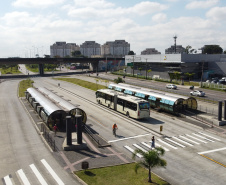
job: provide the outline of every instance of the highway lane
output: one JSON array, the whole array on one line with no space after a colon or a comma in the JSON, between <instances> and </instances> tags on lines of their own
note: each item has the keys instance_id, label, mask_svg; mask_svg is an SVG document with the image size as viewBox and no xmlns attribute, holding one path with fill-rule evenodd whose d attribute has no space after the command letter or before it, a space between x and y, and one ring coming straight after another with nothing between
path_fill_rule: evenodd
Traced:
<instances>
[{"instance_id":1,"label":"highway lane","mask_svg":"<svg viewBox=\"0 0 226 185\"><path fill-rule=\"evenodd\" d=\"M53 156L50 150L44 143L40 136L36 130L34 125L17 96L17 89L19 80L14 80L10 81L8 80L0 83L0 134L0 176L3 182L5 182L9 180L19 185L24 173L30 184L39 184L41 177L37 178L35 174L39 172L47 184L57 184L56 177L52 176L45 166L46 164L50 166L50 171L52 167L52 169L57 175L61 181L62 181L66 184L80 184L60 166Z\"/></svg>"},{"instance_id":2,"label":"highway lane","mask_svg":"<svg viewBox=\"0 0 226 185\"><path fill-rule=\"evenodd\" d=\"M165 92L176 93L183 95L190 96L190 95L191 89L190 91L189 86L178 85L177 84L178 88L177 90L166 89L166 84L171 84L169 83L154 81L147 81L144 79L140 79L127 77L124 79L126 83L137 85L140 86L144 86L144 87L153 89L165 91ZM199 88L200 87L195 87L195 90L201 90L205 92L207 96L203 97L199 97L199 98L204 100L207 99L218 101L219 100L224 100L226 96L225 92L211 90ZM99 77L103 77L109 79L109 80L113 80L117 78L117 75L112 75L109 73L107 73L107 74L103 72L104 73L99 73ZM96 76L95 72L92 76ZM122 77L121 75L120 77Z\"/></svg>"},{"instance_id":3,"label":"highway lane","mask_svg":"<svg viewBox=\"0 0 226 185\"><path fill-rule=\"evenodd\" d=\"M205 184L209 185L216 184L224 184L226 178L223 174L226 172L226 168L222 165L226 165L226 161L224 157L226 153L226 143L225 136L217 133L210 127L200 127L194 124L191 124L173 117L159 113L151 112L151 118L141 121L137 121L132 119L128 119L123 116L119 116L113 113L109 113L108 109L104 107L99 108L88 103L68 93L57 87L58 82L47 78L39 80L35 80L35 86L42 86L50 88L59 95L61 95L66 99L70 99L73 104L80 104L82 109L88 114L88 124L104 138L129 157L133 156L127 148L135 149L137 145L147 150L149 149L151 138L154 134L156 138L156 144L162 145L166 150L165 158L168 163L167 167L165 168L154 169L155 172L172 184ZM95 94L93 91L61 81L61 87L80 95L94 102L95 102ZM111 126L115 121L118 125L119 129L118 129L116 138L112 135ZM158 134L160 125L163 125L163 135ZM148 129L142 129L141 125Z\"/></svg>"}]
</instances>

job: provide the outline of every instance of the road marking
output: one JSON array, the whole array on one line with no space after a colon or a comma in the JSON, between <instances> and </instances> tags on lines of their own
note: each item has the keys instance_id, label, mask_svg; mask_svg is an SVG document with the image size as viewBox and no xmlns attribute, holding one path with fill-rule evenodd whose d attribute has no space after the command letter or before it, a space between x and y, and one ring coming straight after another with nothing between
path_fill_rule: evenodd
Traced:
<instances>
[{"instance_id":1,"label":"road marking","mask_svg":"<svg viewBox=\"0 0 226 185\"><path fill-rule=\"evenodd\" d=\"M13 184L9 176L10 175L8 175L4 177L5 184L8 185L13 185Z\"/></svg>"},{"instance_id":2,"label":"road marking","mask_svg":"<svg viewBox=\"0 0 226 185\"><path fill-rule=\"evenodd\" d=\"M145 136L150 135L154 135L152 133L148 133L148 134L141 135L133 136L125 138L115 140L107 141L110 143L120 141L131 139Z\"/></svg>"},{"instance_id":3,"label":"road marking","mask_svg":"<svg viewBox=\"0 0 226 185\"><path fill-rule=\"evenodd\" d=\"M159 141L171 147L171 148L178 149L177 147L173 146L166 142L160 139L157 140Z\"/></svg>"},{"instance_id":4,"label":"road marking","mask_svg":"<svg viewBox=\"0 0 226 185\"><path fill-rule=\"evenodd\" d=\"M211 150L202 152L197 153L199 154L203 154L215 152L219 151L226 150L226 147L222 148L218 148L220 149Z\"/></svg>"},{"instance_id":5,"label":"road marking","mask_svg":"<svg viewBox=\"0 0 226 185\"><path fill-rule=\"evenodd\" d=\"M193 145L185 141L178 138L174 136L173 138L177 140L190 146L194 146Z\"/></svg>"},{"instance_id":6,"label":"road marking","mask_svg":"<svg viewBox=\"0 0 226 185\"><path fill-rule=\"evenodd\" d=\"M202 156L220 165L226 168L226 165L225 165L214 160L202 154L199 154Z\"/></svg>"},{"instance_id":7,"label":"road marking","mask_svg":"<svg viewBox=\"0 0 226 185\"><path fill-rule=\"evenodd\" d=\"M62 181L50 166L46 161L47 160L43 159L41 161L44 165L46 168L50 173L58 184L60 185L64 185L64 183Z\"/></svg>"},{"instance_id":8,"label":"road marking","mask_svg":"<svg viewBox=\"0 0 226 185\"><path fill-rule=\"evenodd\" d=\"M208 143L204 141L192 136L188 134L186 134L187 136L199 141L204 143Z\"/></svg>"},{"instance_id":9,"label":"road marking","mask_svg":"<svg viewBox=\"0 0 226 185\"><path fill-rule=\"evenodd\" d=\"M31 164L30 167L35 174L39 181L42 185L49 185L47 183L40 173L37 169L34 164Z\"/></svg>"},{"instance_id":10,"label":"road marking","mask_svg":"<svg viewBox=\"0 0 226 185\"><path fill-rule=\"evenodd\" d=\"M25 174L22 169L18 170L17 172L24 185L30 185L30 183L27 178Z\"/></svg>"},{"instance_id":11,"label":"road marking","mask_svg":"<svg viewBox=\"0 0 226 185\"><path fill-rule=\"evenodd\" d=\"M130 147L126 145L127 146L124 146L126 149L133 153L134 153L134 150ZM138 153L136 155L140 158L142 158L142 155Z\"/></svg>"},{"instance_id":12,"label":"road marking","mask_svg":"<svg viewBox=\"0 0 226 185\"><path fill-rule=\"evenodd\" d=\"M136 144L134 144L132 145L139 149L143 151L144 152L149 152L140 146Z\"/></svg>"},{"instance_id":13,"label":"road marking","mask_svg":"<svg viewBox=\"0 0 226 185\"><path fill-rule=\"evenodd\" d=\"M185 146L172 140L168 138L164 138L167 140L177 145L183 147L181 148L185 148Z\"/></svg>"},{"instance_id":14,"label":"road marking","mask_svg":"<svg viewBox=\"0 0 226 185\"><path fill-rule=\"evenodd\" d=\"M201 134L211 138L217 140L218 141L222 141L220 139L213 137L209 135L205 134L201 132L198 132Z\"/></svg>"},{"instance_id":15,"label":"road marking","mask_svg":"<svg viewBox=\"0 0 226 185\"><path fill-rule=\"evenodd\" d=\"M165 151L170 151L170 150L164 147L163 147L157 143L154 144L158 147L160 147L164 148ZM144 142L141 142L143 145L151 149L151 146L148 144ZM151 140L150 142L152 142Z\"/></svg>"},{"instance_id":16,"label":"road marking","mask_svg":"<svg viewBox=\"0 0 226 185\"><path fill-rule=\"evenodd\" d=\"M194 135L201 138L205 139L211 142L216 142L212 140L207 138L194 133L192 134Z\"/></svg>"},{"instance_id":17,"label":"road marking","mask_svg":"<svg viewBox=\"0 0 226 185\"><path fill-rule=\"evenodd\" d=\"M199 145L200 143L197 142L187 138L183 136L178 136L180 137L191 142Z\"/></svg>"}]
</instances>

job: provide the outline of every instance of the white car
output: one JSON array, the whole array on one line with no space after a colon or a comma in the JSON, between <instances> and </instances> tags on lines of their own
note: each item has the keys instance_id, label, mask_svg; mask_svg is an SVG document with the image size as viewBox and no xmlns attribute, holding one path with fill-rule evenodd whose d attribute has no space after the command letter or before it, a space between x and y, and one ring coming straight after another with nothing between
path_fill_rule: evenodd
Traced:
<instances>
[{"instance_id":1,"label":"white car","mask_svg":"<svg viewBox=\"0 0 226 185\"><path fill-rule=\"evenodd\" d=\"M190 95L199 96L205 96L205 93L203 91L195 90L193 91L192 92L191 90Z\"/></svg>"},{"instance_id":2,"label":"white car","mask_svg":"<svg viewBox=\"0 0 226 185\"><path fill-rule=\"evenodd\" d=\"M170 89L177 89L177 86L173 84L169 84L165 86L167 87L165 88Z\"/></svg>"}]
</instances>

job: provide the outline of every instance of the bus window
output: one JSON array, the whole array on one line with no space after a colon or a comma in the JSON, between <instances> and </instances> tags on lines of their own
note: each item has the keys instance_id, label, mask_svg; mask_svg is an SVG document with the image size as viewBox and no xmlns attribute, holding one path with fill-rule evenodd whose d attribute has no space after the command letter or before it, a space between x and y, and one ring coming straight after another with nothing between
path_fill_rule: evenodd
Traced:
<instances>
[{"instance_id":1,"label":"bus window","mask_svg":"<svg viewBox=\"0 0 226 185\"><path fill-rule=\"evenodd\" d=\"M139 106L140 110L146 109L150 109L150 104L148 103L139 103Z\"/></svg>"}]
</instances>

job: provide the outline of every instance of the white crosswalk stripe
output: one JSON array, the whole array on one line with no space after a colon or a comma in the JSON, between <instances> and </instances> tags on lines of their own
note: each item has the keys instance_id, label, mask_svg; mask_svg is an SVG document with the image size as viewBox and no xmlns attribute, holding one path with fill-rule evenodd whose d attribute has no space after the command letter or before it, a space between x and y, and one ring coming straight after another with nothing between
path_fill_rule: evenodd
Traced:
<instances>
[{"instance_id":1,"label":"white crosswalk stripe","mask_svg":"<svg viewBox=\"0 0 226 185\"><path fill-rule=\"evenodd\" d=\"M194 133L176 136L172 136L171 138L157 139L158 142L155 142L155 146L157 147L161 147L166 151L170 151L168 148L164 147L164 145L174 149L178 149L178 147L184 148L188 146L200 145L200 143L216 142L215 141L215 140L220 141L220 139L216 138L201 132L197 132L199 133ZM148 150L145 148L152 149L151 145L148 143L153 141L151 141L147 142L142 142L140 143L144 146L143 147L138 144L131 144L135 147L143 151L143 152L147 152ZM133 153L134 151L134 149L132 148L127 145L128 146L124 146L126 149ZM137 156L141 158L143 156ZM161 142L161 145L158 143Z\"/></svg>"},{"instance_id":2,"label":"white crosswalk stripe","mask_svg":"<svg viewBox=\"0 0 226 185\"><path fill-rule=\"evenodd\" d=\"M214 139L218 141L222 141L220 139L216 138L201 132L198 132L201 134L210 138Z\"/></svg>"},{"instance_id":3,"label":"white crosswalk stripe","mask_svg":"<svg viewBox=\"0 0 226 185\"><path fill-rule=\"evenodd\" d=\"M197 142L185 137L180 135L179 137L180 137L186 140L196 144L198 145L201 144Z\"/></svg>"},{"instance_id":4,"label":"white crosswalk stripe","mask_svg":"<svg viewBox=\"0 0 226 185\"><path fill-rule=\"evenodd\" d=\"M3 178L4 184L7 185L15 185L15 182L19 182L24 185L30 185L38 182L42 185L48 185L48 182L47 180L52 181L54 179L57 182L53 184L64 185L63 181L62 181L45 159L42 159L41 162L42 165L46 168L48 172L45 174L44 173L45 169L44 171L39 169L33 164L29 165L27 168L27 169L21 169L15 172L16 176L14 177L18 178L13 180L13 176L12 175L8 175ZM31 171L31 169L33 173L25 173L27 170ZM47 179L43 178L46 176ZM50 178L48 177L52 177L52 179ZM38 167L42 168L41 166ZM42 173L42 174L40 173L41 171ZM49 182L51 184L53 183L51 182L51 183ZM30 179L30 183L29 181ZM25 170L25 172L24 171Z\"/></svg>"},{"instance_id":5,"label":"white crosswalk stripe","mask_svg":"<svg viewBox=\"0 0 226 185\"><path fill-rule=\"evenodd\" d=\"M214 141L203 136L201 136L195 133L192 134L198 137L202 138L211 142L215 142Z\"/></svg>"},{"instance_id":6,"label":"white crosswalk stripe","mask_svg":"<svg viewBox=\"0 0 226 185\"><path fill-rule=\"evenodd\" d=\"M194 146L193 145L185 141L174 136L171 138L173 138L177 140L190 146Z\"/></svg>"},{"instance_id":7,"label":"white crosswalk stripe","mask_svg":"<svg viewBox=\"0 0 226 185\"><path fill-rule=\"evenodd\" d=\"M160 139L157 140L164 144L174 149L178 149L178 148Z\"/></svg>"},{"instance_id":8,"label":"white crosswalk stripe","mask_svg":"<svg viewBox=\"0 0 226 185\"><path fill-rule=\"evenodd\" d=\"M64 183L62 181L54 171L51 167L46 161L47 160L43 159L41 161L49 172L53 177L59 185L64 185Z\"/></svg>"},{"instance_id":9,"label":"white crosswalk stripe","mask_svg":"<svg viewBox=\"0 0 226 185\"><path fill-rule=\"evenodd\" d=\"M30 167L38 179L41 184L44 185L49 185L47 183L40 173L37 169L34 164L31 164Z\"/></svg>"},{"instance_id":10,"label":"white crosswalk stripe","mask_svg":"<svg viewBox=\"0 0 226 185\"><path fill-rule=\"evenodd\" d=\"M13 185L13 184L10 177L8 176L10 175L8 175L4 177L4 180L6 185Z\"/></svg>"},{"instance_id":11,"label":"white crosswalk stripe","mask_svg":"<svg viewBox=\"0 0 226 185\"><path fill-rule=\"evenodd\" d=\"M154 144L158 147L160 147L164 148L165 151L170 151L170 150L166 148L161 146L160 144L156 143ZM144 143L146 142L141 142L143 145L151 149L151 148L150 144ZM151 140L150 142L152 142Z\"/></svg>"},{"instance_id":12,"label":"white crosswalk stripe","mask_svg":"<svg viewBox=\"0 0 226 185\"><path fill-rule=\"evenodd\" d=\"M165 139L177 145L183 147L181 148L185 148L185 146L179 143L172 140L168 138Z\"/></svg>"},{"instance_id":13,"label":"white crosswalk stripe","mask_svg":"<svg viewBox=\"0 0 226 185\"><path fill-rule=\"evenodd\" d=\"M134 144L132 145L139 149L143 151L143 152L147 152L147 150L146 150L140 146L136 144Z\"/></svg>"},{"instance_id":14,"label":"white crosswalk stripe","mask_svg":"<svg viewBox=\"0 0 226 185\"><path fill-rule=\"evenodd\" d=\"M208 143L202 140L192 136L188 134L186 134L187 136L194 139L199 141L203 143Z\"/></svg>"},{"instance_id":15,"label":"white crosswalk stripe","mask_svg":"<svg viewBox=\"0 0 226 185\"><path fill-rule=\"evenodd\" d=\"M25 174L22 169L21 169L17 171L17 173L19 176L24 185L30 185L30 183L27 178Z\"/></svg>"},{"instance_id":16,"label":"white crosswalk stripe","mask_svg":"<svg viewBox=\"0 0 226 185\"><path fill-rule=\"evenodd\" d=\"M133 153L134 153L134 150L130 147L126 145L127 146L124 146L126 149ZM140 158L142 158L142 154L141 156L138 152L136 155Z\"/></svg>"}]
</instances>

